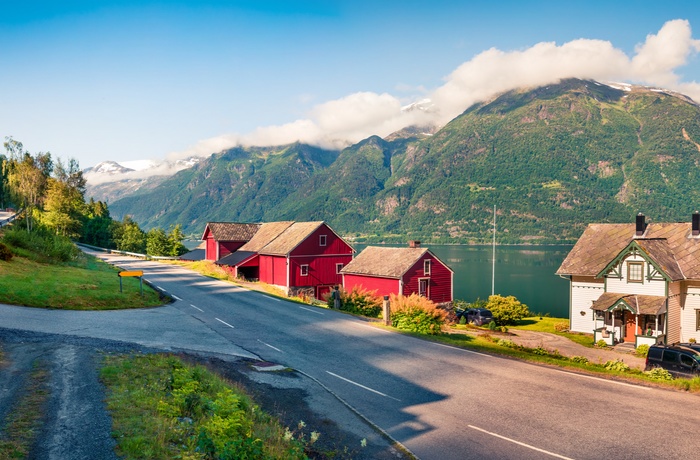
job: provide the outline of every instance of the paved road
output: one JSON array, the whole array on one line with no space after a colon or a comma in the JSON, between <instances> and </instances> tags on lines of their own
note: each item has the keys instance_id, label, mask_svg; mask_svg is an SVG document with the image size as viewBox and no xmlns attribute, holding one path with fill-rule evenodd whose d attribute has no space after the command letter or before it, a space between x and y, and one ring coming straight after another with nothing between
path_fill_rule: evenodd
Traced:
<instances>
[{"instance_id":1,"label":"paved road","mask_svg":"<svg viewBox=\"0 0 700 460\"><path fill-rule=\"evenodd\" d=\"M2 327L121 340L146 345L250 357L280 363L304 373L332 391L422 459L601 458L692 458L698 454L697 429L700 423L700 399L693 395L604 380L426 342L374 328L358 319L336 312L287 302L199 276L182 268L112 256L103 256L127 268L144 270L146 279L179 299L171 306L141 311L96 312L67 312L1 307Z\"/></svg>"}]
</instances>

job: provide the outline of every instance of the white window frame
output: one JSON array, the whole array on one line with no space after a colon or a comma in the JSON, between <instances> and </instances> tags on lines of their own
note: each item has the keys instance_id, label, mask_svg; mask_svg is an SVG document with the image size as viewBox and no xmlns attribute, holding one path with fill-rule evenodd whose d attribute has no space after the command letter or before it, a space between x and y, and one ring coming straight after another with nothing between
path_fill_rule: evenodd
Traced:
<instances>
[{"instance_id":1,"label":"white window frame","mask_svg":"<svg viewBox=\"0 0 700 460\"><path fill-rule=\"evenodd\" d=\"M308 276L309 274L309 265L307 264L301 264L300 267L300 276Z\"/></svg>"},{"instance_id":2,"label":"white window frame","mask_svg":"<svg viewBox=\"0 0 700 460\"><path fill-rule=\"evenodd\" d=\"M631 261L627 263L627 283L644 283L644 262L638 261ZM639 278L632 278L632 269L633 265L635 267L639 267Z\"/></svg>"},{"instance_id":3,"label":"white window frame","mask_svg":"<svg viewBox=\"0 0 700 460\"><path fill-rule=\"evenodd\" d=\"M432 266L431 259L428 259L424 260L424 275L430 275Z\"/></svg>"},{"instance_id":4,"label":"white window frame","mask_svg":"<svg viewBox=\"0 0 700 460\"><path fill-rule=\"evenodd\" d=\"M429 291L430 279L428 278L419 278L418 281L418 293L419 295L427 298L429 295ZM421 284L425 282L425 291L421 293Z\"/></svg>"},{"instance_id":5,"label":"white window frame","mask_svg":"<svg viewBox=\"0 0 700 460\"><path fill-rule=\"evenodd\" d=\"M327 235L323 234L324 235L319 235L319 246L325 247L326 245L327 247Z\"/></svg>"},{"instance_id":6,"label":"white window frame","mask_svg":"<svg viewBox=\"0 0 700 460\"><path fill-rule=\"evenodd\" d=\"M342 274L340 273L345 264L342 263L336 263L336 274Z\"/></svg>"}]
</instances>

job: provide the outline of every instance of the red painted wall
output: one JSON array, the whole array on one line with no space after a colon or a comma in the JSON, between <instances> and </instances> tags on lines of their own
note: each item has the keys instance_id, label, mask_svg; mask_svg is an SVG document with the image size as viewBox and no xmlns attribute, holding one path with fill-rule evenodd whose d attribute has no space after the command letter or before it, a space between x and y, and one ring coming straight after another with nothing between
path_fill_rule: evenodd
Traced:
<instances>
[{"instance_id":1,"label":"red painted wall","mask_svg":"<svg viewBox=\"0 0 700 460\"><path fill-rule=\"evenodd\" d=\"M352 249L345 241L340 238L325 224L323 224L290 253L290 256L326 255L352 255ZM326 235L326 246L319 246L320 235Z\"/></svg>"},{"instance_id":2,"label":"red painted wall","mask_svg":"<svg viewBox=\"0 0 700 460\"><path fill-rule=\"evenodd\" d=\"M259 255L260 265L260 272L259 270L260 281L270 284L281 286L287 286L287 272L286 257L281 256Z\"/></svg>"},{"instance_id":3,"label":"red painted wall","mask_svg":"<svg viewBox=\"0 0 700 460\"><path fill-rule=\"evenodd\" d=\"M399 293L399 280L395 279L347 274L344 277L344 282L343 286L346 291L351 291L356 286L361 286L363 289L371 291L376 291L376 295L381 296Z\"/></svg>"},{"instance_id":4,"label":"red painted wall","mask_svg":"<svg viewBox=\"0 0 700 460\"><path fill-rule=\"evenodd\" d=\"M227 255L235 251L239 248L245 244L245 242L237 241L224 241L219 243L219 258L222 258Z\"/></svg>"},{"instance_id":5,"label":"red painted wall","mask_svg":"<svg viewBox=\"0 0 700 460\"><path fill-rule=\"evenodd\" d=\"M290 265L291 269L290 276L290 286L294 286L298 287L305 286L334 285L340 285L342 282L342 275L336 273L336 263L342 263L345 267L352 259L352 255L346 255L318 256L294 257L290 257ZM309 265L308 276L301 276L301 270L300 266L304 264Z\"/></svg>"},{"instance_id":6,"label":"red painted wall","mask_svg":"<svg viewBox=\"0 0 700 460\"><path fill-rule=\"evenodd\" d=\"M217 242L209 235L206 239L206 243L205 254L206 260L211 260L213 261L217 260L216 253Z\"/></svg>"},{"instance_id":7,"label":"red painted wall","mask_svg":"<svg viewBox=\"0 0 700 460\"><path fill-rule=\"evenodd\" d=\"M429 278L428 295L427 297L435 303L452 302L452 279L450 270L434 256L428 251L418 262L407 271L403 278L403 295L407 296L419 292L418 282L419 278ZM424 275L424 260L431 259L431 270L430 275Z\"/></svg>"}]
</instances>

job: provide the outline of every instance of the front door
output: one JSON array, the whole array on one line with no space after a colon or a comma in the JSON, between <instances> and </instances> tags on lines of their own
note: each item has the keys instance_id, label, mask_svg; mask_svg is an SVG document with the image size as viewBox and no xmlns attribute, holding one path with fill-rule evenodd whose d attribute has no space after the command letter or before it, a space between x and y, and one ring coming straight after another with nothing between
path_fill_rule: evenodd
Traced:
<instances>
[{"instance_id":1,"label":"front door","mask_svg":"<svg viewBox=\"0 0 700 460\"><path fill-rule=\"evenodd\" d=\"M418 293L420 296L429 297L429 291L428 293L429 287L429 279L422 278L424 279L419 279L418 288L419 286L419 291Z\"/></svg>"},{"instance_id":2,"label":"front door","mask_svg":"<svg viewBox=\"0 0 700 460\"><path fill-rule=\"evenodd\" d=\"M635 337L637 333L636 319L636 315L632 314L631 312L625 311L624 313L625 329L624 342L630 342L634 343L636 339Z\"/></svg>"}]
</instances>

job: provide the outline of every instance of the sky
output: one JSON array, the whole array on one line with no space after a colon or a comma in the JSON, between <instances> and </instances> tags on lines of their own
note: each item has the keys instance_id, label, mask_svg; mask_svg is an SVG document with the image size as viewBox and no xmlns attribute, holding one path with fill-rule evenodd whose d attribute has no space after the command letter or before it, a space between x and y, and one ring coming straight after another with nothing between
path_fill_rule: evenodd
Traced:
<instances>
[{"instance_id":1,"label":"sky","mask_svg":"<svg viewBox=\"0 0 700 460\"><path fill-rule=\"evenodd\" d=\"M636 1L395 1L166 1L0 0L0 135L18 140L32 153L49 151L55 157L77 159L83 169L103 161L174 160L192 155L204 156L238 145L279 145L299 141L337 149L375 134L383 136L411 124L445 123L475 103L516 87L541 85L569 77L632 83L674 89L700 101L700 8L698 0ZM406 111L401 108L427 98L432 102L430 111Z\"/></svg>"}]
</instances>

